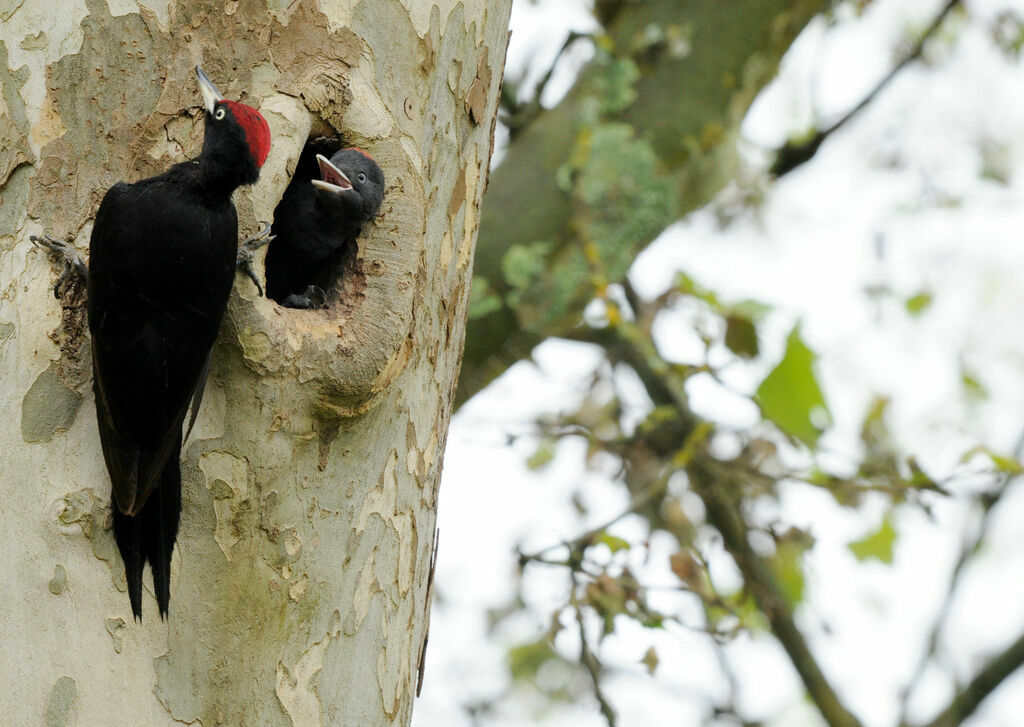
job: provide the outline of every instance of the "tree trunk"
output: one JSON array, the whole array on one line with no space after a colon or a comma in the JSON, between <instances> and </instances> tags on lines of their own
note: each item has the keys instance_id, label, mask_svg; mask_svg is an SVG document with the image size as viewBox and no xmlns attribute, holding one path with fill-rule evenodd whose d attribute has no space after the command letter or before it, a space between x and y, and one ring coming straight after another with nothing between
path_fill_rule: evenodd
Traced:
<instances>
[{"instance_id":1,"label":"tree trunk","mask_svg":"<svg viewBox=\"0 0 1024 727\"><path fill-rule=\"evenodd\" d=\"M510 0L233 2L94 0L77 3L0 1L0 349L2 497L0 501L0 722L12 724L392 725L408 724L427 630L437 488L463 342L471 266L503 64ZM382 215L362 232L357 261L338 287L340 300L323 312L279 308L240 276L220 338L199 422L182 452L183 508L168 622L160 622L153 597L144 595L142 624L131 619L122 566L110 529L109 486L96 429L81 285L66 286L60 303L52 298L53 265L27 238L45 231L86 250L93 216L104 191L117 180L135 181L199 152L203 122L193 68L198 62L225 95L258 107L271 125L273 147L258 184L235 195L241 224L249 232L271 217L307 136L332 130L374 155L388 178Z\"/></svg>"}]
</instances>

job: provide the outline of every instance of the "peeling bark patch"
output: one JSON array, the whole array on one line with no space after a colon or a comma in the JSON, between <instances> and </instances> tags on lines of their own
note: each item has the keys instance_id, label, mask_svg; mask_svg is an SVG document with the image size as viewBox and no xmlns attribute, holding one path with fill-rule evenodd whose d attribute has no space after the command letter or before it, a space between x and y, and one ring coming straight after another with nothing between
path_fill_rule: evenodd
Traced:
<instances>
[{"instance_id":1,"label":"peeling bark patch","mask_svg":"<svg viewBox=\"0 0 1024 727\"><path fill-rule=\"evenodd\" d=\"M6 45L0 41L0 188L4 185L11 174L21 165L35 160L27 140L28 124L24 103L19 93L29 74L28 68L23 66L14 71L8 70L8 57Z\"/></svg>"},{"instance_id":2,"label":"peeling bark patch","mask_svg":"<svg viewBox=\"0 0 1024 727\"><path fill-rule=\"evenodd\" d=\"M280 65L281 75L276 84L278 90L289 95L303 98L308 108L322 117L336 129L342 129L342 111L352 99L347 86L350 67L359 63L363 49L363 42L347 27L335 32L329 32L327 18L310 3L302 3L298 8L286 27L275 23L272 30L271 45L275 47L288 48L291 52L285 57L278 56L277 60L280 64L287 59L288 65Z\"/></svg>"},{"instance_id":3,"label":"peeling bark patch","mask_svg":"<svg viewBox=\"0 0 1024 727\"><path fill-rule=\"evenodd\" d=\"M474 124L478 125L487 119L487 98L491 88L491 70L488 60L488 48L484 47L480 52L477 67L476 75L470 87L466 100L466 107Z\"/></svg>"},{"instance_id":4,"label":"peeling bark patch","mask_svg":"<svg viewBox=\"0 0 1024 727\"><path fill-rule=\"evenodd\" d=\"M232 561L232 549L242 536L238 523L241 513L248 508L249 493L248 488L248 463L243 459L222 451L210 451L200 458L198 465L204 475L206 488L213 494L216 523L214 538L227 560Z\"/></svg>"},{"instance_id":5,"label":"peeling bark patch","mask_svg":"<svg viewBox=\"0 0 1024 727\"><path fill-rule=\"evenodd\" d=\"M24 36L19 45L22 50L31 51L43 50L47 48L48 44L48 39L45 31L40 31L36 33Z\"/></svg>"},{"instance_id":6,"label":"peeling bark patch","mask_svg":"<svg viewBox=\"0 0 1024 727\"><path fill-rule=\"evenodd\" d=\"M78 524L83 535L90 540L92 552L96 558L106 563L111 572L112 581L119 591L126 592L127 588L123 565L113 537L104 533L112 529L112 519L108 503L98 498L92 488L85 488L64 496L61 503L61 508L57 518L60 524L66 526Z\"/></svg>"},{"instance_id":7,"label":"peeling bark patch","mask_svg":"<svg viewBox=\"0 0 1024 727\"><path fill-rule=\"evenodd\" d=\"M420 487L423 486L426 473L426 465L423 454L423 450L419 449L415 426L411 417L410 418L407 424L406 440L407 458L407 466L409 474L413 476Z\"/></svg>"},{"instance_id":8,"label":"peeling bark patch","mask_svg":"<svg viewBox=\"0 0 1024 727\"><path fill-rule=\"evenodd\" d=\"M340 613L335 611L331 627L323 638L309 647L290 668L278 661L275 693L294 727L320 727L323 723L321 718L320 697L312 681L315 676L324 666L324 657L330 640L340 638Z\"/></svg>"},{"instance_id":9,"label":"peeling bark patch","mask_svg":"<svg viewBox=\"0 0 1024 727\"><path fill-rule=\"evenodd\" d=\"M57 364L53 363L37 377L23 399L22 404L21 430L23 439L28 443L48 442L60 431L67 430L73 422L83 398L81 394L68 387L57 372Z\"/></svg>"},{"instance_id":10,"label":"peeling bark patch","mask_svg":"<svg viewBox=\"0 0 1024 727\"><path fill-rule=\"evenodd\" d=\"M238 332L238 340L247 363L258 373L265 375L270 371L261 363L266 360L273 349L270 337L265 333L261 331L254 332L247 330Z\"/></svg>"},{"instance_id":11,"label":"peeling bark patch","mask_svg":"<svg viewBox=\"0 0 1024 727\"><path fill-rule=\"evenodd\" d=\"M71 722L72 712L77 693L77 688L75 680L68 676L62 676L55 683L51 691L45 715L45 727L67 727Z\"/></svg>"},{"instance_id":12,"label":"peeling bark patch","mask_svg":"<svg viewBox=\"0 0 1024 727\"><path fill-rule=\"evenodd\" d=\"M104 0L85 0L89 13L81 22L82 44L78 53L66 55L48 68L47 95L54 105L64 133L40 150L40 165L31 204L31 214L45 220L53 235L70 238L90 215L113 180L127 177L132 162L144 162L143 166L132 171L143 173L156 171L161 164L145 156L131 159L110 142L110 138L144 138L152 125L162 128L166 118L155 119L153 112L160 97L165 74L158 65L164 59L138 12L112 17ZM50 219L54 208L62 210L60 216Z\"/></svg>"},{"instance_id":13,"label":"peeling bark patch","mask_svg":"<svg viewBox=\"0 0 1024 727\"><path fill-rule=\"evenodd\" d=\"M26 163L15 168L5 183L0 185L0 219L14 220L22 217L27 207L30 190L30 182L32 178L32 167ZM9 227L0 232L0 253L12 249L20 241L15 235L14 229ZM0 340L3 336L2 331L5 324L0 324ZM0 146L4 143L0 132Z\"/></svg>"},{"instance_id":14,"label":"peeling bark patch","mask_svg":"<svg viewBox=\"0 0 1024 727\"><path fill-rule=\"evenodd\" d=\"M454 221L455 216L466 200L466 193L467 189L466 178L466 168L464 167L456 177L455 183L452 189L448 207L448 217L450 221Z\"/></svg>"},{"instance_id":15,"label":"peeling bark patch","mask_svg":"<svg viewBox=\"0 0 1024 727\"><path fill-rule=\"evenodd\" d=\"M308 585L308 576L304 573L300 578L296 579L290 586L288 590L290 600L297 603L305 593Z\"/></svg>"},{"instance_id":16,"label":"peeling bark patch","mask_svg":"<svg viewBox=\"0 0 1024 727\"><path fill-rule=\"evenodd\" d=\"M357 532L362 533L366 531L369 518L373 515L379 516L398 538L399 548L398 559L395 565L395 583L398 587L398 595L404 596L410 587L414 570L415 546L412 518L410 512L400 512L398 501L398 478L396 470L398 462L398 451L393 449L377 486L367 494L357 521ZM367 568L373 568L372 558L367 564ZM365 609L368 610L368 603L364 603ZM365 597L370 597L368 592Z\"/></svg>"},{"instance_id":17,"label":"peeling bark patch","mask_svg":"<svg viewBox=\"0 0 1024 727\"><path fill-rule=\"evenodd\" d=\"M463 170L463 185L466 205L461 239L458 250L458 260L459 270L464 270L469 266L474 248L479 221L479 212L483 191L481 183L481 171L485 166L485 162L480 161L478 154L475 148L467 154L466 164ZM452 306L453 311L457 306Z\"/></svg>"},{"instance_id":18,"label":"peeling bark patch","mask_svg":"<svg viewBox=\"0 0 1024 727\"><path fill-rule=\"evenodd\" d=\"M53 578L49 581L48 585L49 591L55 595L60 595L64 590L66 586L66 570L62 565L58 564L55 566Z\"/></svg>"},{"instance_id":19,"label":"peeling bark patch","mask_svg":"<svg viewBox=\"0 0 1024 727\"><path fill-rule=\"evenodd\" d=\"M24 0L7 0L0 5L0 20L7 21L21 8L24 3Z\"/></svg>"},{"instance_id":20,"label":"peeling bark patch","mask_svg":"<svg viewBox=\"0 0 1024 727\"><path fill-rule=\"evenodd\" d=\"M123 644L123 638L127 630L127 625L124 619L120 618L110 618L106 619L105 626L106 630L111 636L115 652L119 654L122 652Z\"/></svg>"}]
</instances>

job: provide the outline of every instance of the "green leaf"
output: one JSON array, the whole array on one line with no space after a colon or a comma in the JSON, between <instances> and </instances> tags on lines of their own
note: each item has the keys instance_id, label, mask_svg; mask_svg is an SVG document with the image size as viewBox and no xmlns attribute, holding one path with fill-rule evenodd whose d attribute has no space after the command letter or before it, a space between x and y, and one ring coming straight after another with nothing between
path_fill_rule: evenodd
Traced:
<instances>
[{"instance_id":1,"label":"green leaf","mask_svg":"<svg viewBox=\"0 0 1024 727\"><path fill-rule=\"evenodd\" d=\"M680 294L694 297L706 303L713 309L718 310L722 307L721 303L714 292L700 285L697 281L687 274L683 272L678 272L675 277L674 287Z\"/></svg>"},{"instance_id":2,"label":"green leaf","mask_svg":"<svg viewBox=\"0 0 1024 727\"><path fill-rule=\"evenodd\" d=\"M543 664L551 659L560 658L546 638L536 641L523 644L513 647L508 651L507 658L508 667L512 678L516 680L525 679L532 679Z\"/></svg>"},{"instance_id":3,"label":"green leaf","mask_svg":"<svg viewBox=\"0 0 1024 727\"><path fill-rule=\"evenodd\" d=\"M1012 457L999 454L987 447L979 445L968 450L961 458L961 463L966 463L974 457L980 454L988 457L997 470L1004 473L1012 475L1017 475L1024 474L1024 464Z\"/></svg>"},{"instance_id":4,"label":"green leaf","mask_svg":"<svg viewBox=\"0 0 1024 727\"><path fill-rule=\"evenodd\" d=\"M933 300L932 293L925 291L921 291L907 299L904 304L907 311L912 315L919 315L929 308Z\"/></svg>"},{"instance_id":5,"label":"green leaf","mask_svg":"<svg viewBox=\"0 0 1024 727\"><path fill-rule=\"evenodd\" d=\"M622 550L629 550L631 544L623 538L612 535L606 532L603 532L596 538L595 543L600 543L606 545L613 554Z\"/></svg>"},{"instance_id":6,"label":"green leaf","mask_svg":"<svg viewBox=\"0 0 1024 727\"><path fill-rule=\"evenodd\" d=\"M776 551L773 561L779 585L788 602L792 605L796 605L802 602L805 589L805 579L803 571L803 559L806 552L813 544L813 540L804 533L794 532L776 542Z\"/></svg>"},{"instance_id":7,"label":"green leaf","mask_svg":"<svg viewBox=\"0 0 1024 727\"><path fill-rule=\"evenodd\" d=\"M988 398L988 391L984 385L973 372L962 366L961 369L961 383L968 398L976 400L982 400Z\"/></svg>"},{"instance_id":8,"label":"green leaf","mask_svg":"<svg viewBox=\"0 0 1024 727\"><path fill-rule=\"evenodd\" d=\"M743 358L755 358L759 351L759 344L756 327L753 321L747 318L736 315L727 315L726 320L725 345L734 353Z\"/></svg>"},{"instance_id":9,"label":"green leaf","mask_svg":"<svg viewBox=\"0 0 1024 727\"><path fill-rule=\"evenodd\" d=\"M646 667L649 675L653 675L655 672L659 663L659 658L655 648L651 645L640 662Z\"/></svg>"},{"instance_id":10,"label":"green leaf","mask_svg":"<svg viewBox=\"0 0 1024 727\"><path fill-rule=\"evenodd\" d=\"M897 534L892 524L891 513L884 517L878 529L869 533L860 540L850 542L847 546L851 552L859 561L863 562L870 558L875 559L886 564L891 564L893 557L893 549Z\"/></svg>"},{"instance_id":11,"label":"green leaf","mask_svg":"<svg viewBox=\"0 0 1024 727\"><path fill-rule=\"evenodd\" d=\"M728 310L729 314L749 319L754 322L758 322L773 310L771 306L759 301L750 299L745 299L728 306Z\"/></svg>"},{"instance_id":12,"label":"green leaf","mask_svg":"<svg viewBox=\"0 0 1024 727\"><path fill-rule=\"evenodd\" d=\"M546 439L540 442L536 450L526 461L526 466L531 470L535 471L543 468L553 460L556 453L556 447L553 441Z\"/></svg>"},{"instance_id":13,"label":"green leaf","mask_svg":"<svg viewBox=\"0 0 1024 727\"><path fill-rule=\"evenodd\" d=\"M469 310L469 318L474 319L484 316L501 309L502 305L501 299L491 288L488 281L483 276L477 276L472 279Z\"/></svg>"},{"instance_id":14,"label":"green leaf","mask_svg":"<svg viewBox=\"0 0 1024 727\"><path fill-rule=\"evenodd\" d=\"M772 421L784 432L810 445L815 445L823 430L815 420L823 413L828 421L828 408L819 384L813 371L817 355L805 345L800 335L800 328L798 324L789 335L785 353L782 359L763 381L757 390L756 399L764 416Z\"/></svg>"}]
</instances>

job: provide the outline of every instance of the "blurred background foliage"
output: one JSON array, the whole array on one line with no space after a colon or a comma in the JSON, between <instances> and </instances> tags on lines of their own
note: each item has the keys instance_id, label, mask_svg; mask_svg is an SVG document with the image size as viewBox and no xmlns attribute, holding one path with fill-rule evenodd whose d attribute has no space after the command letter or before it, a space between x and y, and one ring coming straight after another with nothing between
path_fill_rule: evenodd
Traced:
<instances>
[{"instance_id":1,"label":"blurred background foliage","mask_svg":"<svg viewBox=\"0 0 1024 727\"><path fill-rule=\"evenodd\" d=\"M874 522L846 547L862 563L890 564L901 537L899 511L912 507L927 516L936 503L953 497L984 517L963 541L937 615L908 682L897 686L902 701L895 724L956 725L965 721L1024 660L1024 635L982 661L923 719L909 720L908 706L920 681L938 658L939 635L960 581L985 538L985 521L1023 469L1014 451L997 451L979 441L955 454L962 464L937 476L891 434L892 394L876 394L863 411L854 446L838 458L826 436L835 421L814 351L800 323L761 300L731 298L680 269L670 287L653 296L640 293L629 273L639 254L674 222L698 210L712 210L720 228L755 217L777 181L812 160L829 138L872 104L901 72L955 45L971 7L955 0L939 2L920 24L906 28L891 52L889 71L847 112L792 131L786 144L743 156L741 125L756 97L775 76L785 52L808 24L853 24L875 4L870 0L594 0L592 30L569 32L555 61L505 75L502 122L508 130L483 208L459 401L465 402L550 337L585 343L601 353L574 407L541 415L528 435L527 467L539 472L551 467L566 440L582 443L580 466L606 477L627 493L627 506L608 520L518 555L519 579L536 568L564 572L564 593L552 601L546 628L507 649L508 690L466 707L477 724L488 724L502 700L521 699L526 692L541 713L548 701L584 701L595 706L610 727L622 723L603 686L616 671L600 655L607 636L634 627L697 634L723 651L740 634L770 634L782 646L820 723L841 727L863 725L807 640L798 614L807 595L804 560L817 543L813 530L787 521L779 487L796 482L829 494L836 508L856 510L872 497ZM732 688L705 695L704 724L759 725L736 702L742 686L723 655L722 666ZM692 407L689 392L694 381L712 382L734 397L730 407L756 412L747 425ZM865 292L865 305L893 297L911 322L928 313L938 292L924 288L901 294L883 285ZM991 43L1012 59L1024 45L1024 16L1007 9L989 26ZM667 353L681 319L700 343L686 358ZM562 63L570 63L574 80L562 97L548 103L547 84ZM527 608L521 591L490 615L493 629ZM987 151L983 176L1005 183L1008 172L999 149ZM965 362L961 382L966 395L986 399L990 392ZM686 606L672 611L652 605L651 593L677 592ZM636 665L652 675L659 671L659 650L652 645ZM654 557L674 578L651 583L644 574ZM587 497L572 502L584 520Z\"/></svg>"}]
</instances>

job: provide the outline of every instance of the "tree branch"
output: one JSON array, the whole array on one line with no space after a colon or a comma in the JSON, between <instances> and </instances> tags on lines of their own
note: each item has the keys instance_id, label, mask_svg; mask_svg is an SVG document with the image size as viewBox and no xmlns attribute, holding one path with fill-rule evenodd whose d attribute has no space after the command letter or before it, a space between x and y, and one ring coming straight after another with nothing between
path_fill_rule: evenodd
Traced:
<instances>
[{"instance_id":1,"label":"tree branch","mask_svg":"<svg viewBox=\"0 0 1024 727\"><path fill-rule=\"evenodd\" d=\"M910 698L924 674L928 665L936 653L941 635L966 568L981 547L987 533L992 511L1008 488L1011 478L1006 478L999 488L988 496L982 499L982 520L973 536L965 536L960 553L952 571L948 590L930 631L926 648L913 674L902 692L902 709L901 724L906 723L906 712Z\"/></svg>"},{"instance_id":2,"label":"tree branch","mask_svg":"<svg viewBox=\"0 0 1024 727\"><path fill-rule=\"evenodd\" d=\"M573 575L573 586L574 594L573 598L580 641L580 661L587 671L592 681L595 696L598 702L600 710L607 723L608 727L616 727L617 721L616 713L604 694L600 682L600 674L602 670L602 666L600 662L590 649L587 641L581 605L576 600L575 592L578 586L574 572Z\"/></svg>"},{"instance_id":3,"label":"tree branch","mask_svg":"<svg viewBox=\"0 0 1024 727\"><path fill-rule=\"evenodd\" d=\"M768 620L774 634L787 653L813 701L830 727L860 727L860 722L841 702L817 663L797 626L791 609L767 563L755 553L749 542L747 528L734 498L738 485L725 473L716 472L722 465L709 459L696 460L687 470L694 490L701 498L707 511L707 521L717 529L722 536L726 548L732 555L743 576L745 584Z\"/></svg>"},{"instance_id":4,"label":"tree branch","mask_svg":"<svg viewBox=\"0 0 1024 727\"><path fill-rule=\"evenodd\" d=\"M900 61L863 99L836 122L826 129L817 131L811 138L803 142L787 143L776 151L776 158L769 172L774 176L780 177L792 171L812 158L826 139L841 128L876 98L903 69L922 55L925 44L939 29L946 18L954 8L961 4L961 0L947 0L946 4L912 48Z\"/></svg>"},{"instance_id":5,"label":"tree branch","mask_svg":"<svg viewBox=\"0 0 1024 727\"><path fill-rule=\"evenodd\" d=\"M722 0L682 3L677 0L646 0L621 4L615 13L597 10L613 53L639 72L626 89L634 98L625 108L600 114L599 122L628 129L658 157L659 183L672 193L664 198L672 203L643 225L620 225L620 234L607 251L617 260L629 260L680 214L706 203L728 182L738 162L735 145L744 113L762 87L774 77L779 60L806 23L826 6L825 0ZM527 125L519 129L500 165L491 172L474 261L474 295L487 303L469 316L456 406L462 403L516 362L528 357L533 347L549 336L565 335L579 323L580 312L593 294L593 278L580 262L586 235L581 234L580 219L590 214L566 188L565 170L572 170L586 128L609 72L606 60L595 59L582 70L575 86L554 108L544 110ZM644 50L635 46L650 28L684 28L700 41L637 60L632 57ZM515 265L516 247L542 243L547 250L543 272L525 281ZM616 282L623 276L616 271L609 277Z\"/></svg>"},{"instance_id":6,"label":"tree branch","mask_svg":"<svg viewBox=\"0 0 1024 727\"><path fill-rule=\"evenodd\" d=\"M993 659L959 692L954 696L949 705L938 716L922 727L955 727L968 718L999 685L1024 664L1024 633L1019 638Z\"/></svg>"},{"instance_id":7,"label":"tree branch","mask_svg":"<svg viewBox=\"0 0 1024 727\"><path fill-rule=\"evenodd\" d=\"M789 656L811 698L830 727L860 727L860 722L841 702L814 658L795 622L793 613L769 566L749 545L747 528L739 508L738 494L741 486L721 463L708 456L693 456L685 467L694 492L702 499L707 512L707 521L720 532L728 551L732 554L748 588L768 620L774 634ZM629 327L624 324L600 329L600 334L609 350L617 351L631 365L640 366L636 370L655 405L675 407L683 430L692 432L699 420L689 409L684 396L662 375L656 351L643 348L622 329Z\"/></svg>"},{"instance_id":8,"label":"tree branch","mask_svg":"<svg viewBox=\"0 0 1024 727\"><path fill-rule=\"evenodd\" d=\"M965 538L960 554L951 574L949 589L931 630L929 634L928 645L920 661L902 693L902 712L899 723L906 724L906 713L909 699L923 675L928 664L936 653L940 635L945 624L964 572L984 543L994 511L1016 478L1013 474L1004 474L998 485L992 492L981 495L982 519L974 536ZM1019 459L1024 451L1024 431L1017 439L1013 457Z\"/></svg>"},{"instance_id":9,"label":"tree branch","mask_svg":"<svg viewBox=\"0 0 1024 727\"><path fill-rule=\"evenodd\" d=\"M510 138L514 139L522 129L534 120L543 110L541 99L556 67L568 49L579 39L593 37L589 34L571 30L544 74L533 91L530 101L522 102L512 96L515 95L514 87L520 84L506 84L510 89L502 88L502 107L506 112L505 118L501 119L509 130Z\"/></svg>"}]
</instances>

